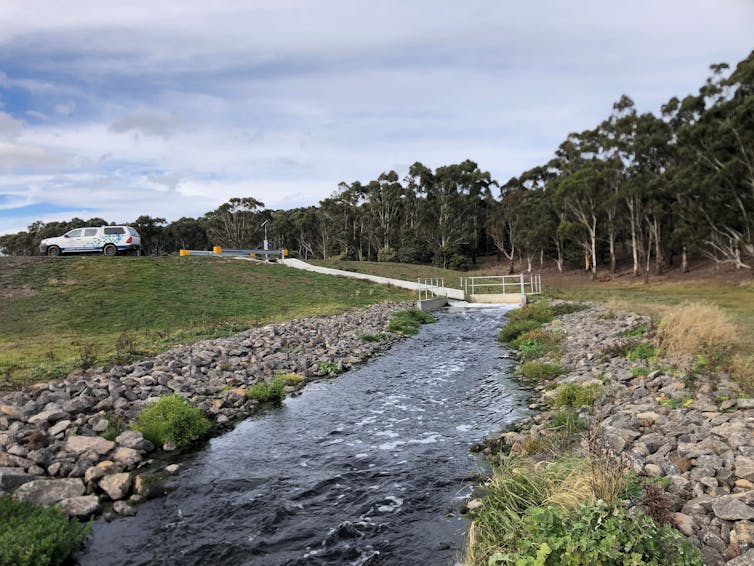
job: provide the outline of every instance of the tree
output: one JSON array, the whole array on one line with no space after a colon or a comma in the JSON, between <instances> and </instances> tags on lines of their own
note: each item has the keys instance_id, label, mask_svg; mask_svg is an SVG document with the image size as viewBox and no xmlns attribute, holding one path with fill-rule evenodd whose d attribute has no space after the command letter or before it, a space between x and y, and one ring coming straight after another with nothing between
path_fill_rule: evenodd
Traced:
<instances>
[{"instance_id":1,"label":"tree","mask_svg":"<svg viewBox=\"0 0 754 566\"><path fill-rule=\"evenodd\" d=\"M231 248L248 248L254 246L256 236L260 231L263 220L259 210L263 208L265 204L251 197L234 197L214 211L206 214L204 218L207 233L213 244Z\"/></svg>"}]
</instances>

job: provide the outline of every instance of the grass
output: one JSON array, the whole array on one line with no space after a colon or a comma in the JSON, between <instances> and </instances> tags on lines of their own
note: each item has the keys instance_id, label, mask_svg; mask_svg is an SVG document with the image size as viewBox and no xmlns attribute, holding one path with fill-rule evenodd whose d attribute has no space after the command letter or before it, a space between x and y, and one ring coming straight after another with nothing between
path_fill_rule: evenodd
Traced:
<instances>
[{"instance_id":1,"label":"grass","mask_svg":"<svg viewBox=\"0 0 754 566\"><path fill-rule=\"evenodd\" d=\"M403 335L413 335L417 334L421 325L436 322L437 319L431 315L418 309L408 309L410 310L399 311L394 314L389 323L387 331Z\"/></svg>"},{"instance_id":2,"label":"grass","mask_svg":"<svg viewBox=\"0 0 754 566\"><path fill-rule=\"evenodd\" d=\"M32 382L62 377L77 367L111 363L155 354L179 343L189 343L199 339L226 336L253 326L303 317L333 314L389 300L413 300L413 293L370 283L292 269L279 265L265 265L225 258L180 257L67 257L63 258L0 258L0 319L3 331L0 335L0 388L11 388Z\"/></svg>"},{"instance_id":3,"label":"grass","mask_svg":"<svg viewBox=\"0 0 754 566\"><path fill-rule=\"evenodd\" d=\"M260 381L247 388L246 395L249 399L254 399L260 402L267 402L280 403L285 397L285 384L284 377L280 376L276 376L269 382Z\"/></svg>"},{"instance_id":4,"label":"grass","mask_svg":"<svg viewBox=\"0 0 754 566\"><path fill-rule=\"evenodd\" d=\"M0 564L18 566L51 566L66 563L88 535L91 525L70 519L59 509L40 507L27 502L13 500L8 496L0 497Z\"/></svg>"},{"instance_id":5,"label":"grass","mask_svg":"<svg viewBox=\"0 0 754 566\"><path fill-rule=\"evenodd\" d=\"M206 435L211 430L211 422L203 415L199 409L193 406L186 399L176 394L162 397L157 401L141 410L132 427L142 433L144 437L158 447L163 445L167 442L172 442L178 447L184 447Z\"/></svg>"},{"instance_id":6,"label":"grass","mask_svg":"<svg viewBox=\"0 0 754 566\"><path fill-rule=\"evenodd\" d=\"M585 386L574 383L570 383L561 386L558 390L554 400L554 407L571 407L575 408L584 407L591 407L595 402L597 398L602 391L601 387L597 385L591 385Z\"/></svg>"},{"instance_id":7,"label":"grass","mask_svg":"<svg viewBox=\"0 0 754 566\"><path fill-rule=\"evenodd\" d=\"M559 338L554 334L537 328L533 330L523 333L509 344L518 352L519 356L522 360L533 360L559 351Z\"/></svg>"},{"instance_id":8,"label":"grass","mask_svg":"<svg viewBox=\"0 0 754 566\"><path fill-rule=\"evenodd\" d=\"M521 364L516 373L526 378L541 381L550 380L555 378L564 373L563 368L554 364L550 364L534 361L528 361Z\"/></svg>"}]
</instances>

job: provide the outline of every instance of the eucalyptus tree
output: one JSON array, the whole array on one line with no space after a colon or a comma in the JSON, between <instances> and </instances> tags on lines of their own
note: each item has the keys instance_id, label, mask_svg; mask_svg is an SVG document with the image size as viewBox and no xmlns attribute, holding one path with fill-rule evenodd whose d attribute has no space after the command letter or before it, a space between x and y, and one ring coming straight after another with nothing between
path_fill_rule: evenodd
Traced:
<instances>
[{"instance_id":1,"label":"eucalyptus tree","mask_svg":"<svg viewBox=\"0 0 754 566\"><path fill-rule=\"evenodd\" d=\"M207 233L213 244L231 248L242 248L254 245L256 236L260 232L262 223L264 219L260 213L265 204L252 197L234 197L213 211L205 214L204 219Z\"/></svg>"}]
</instances>

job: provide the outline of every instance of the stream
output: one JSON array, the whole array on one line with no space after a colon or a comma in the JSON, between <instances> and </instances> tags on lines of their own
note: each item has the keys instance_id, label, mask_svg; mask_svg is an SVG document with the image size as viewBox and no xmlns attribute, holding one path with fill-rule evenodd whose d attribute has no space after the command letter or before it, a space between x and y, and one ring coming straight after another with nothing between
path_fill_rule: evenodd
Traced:
<instances>
[{"instance_id":1,"label":"stream","mask_svg":"<svg viewBox=\"0 0 754 566\"><path fill-rule=\"evenodd\" d=\"M307 564L367 564L448 565L461 559L469 522L459 513L484 467L481 458L469 452L470 446L528 414L526 393L511 378L514 362L496 339L505 308L452 308L438 315L438 323L423 326L419 334L394 345L387 353L337 378L309 383L298 396L289 396L280 407L266 409L181 460L181 471L167 481L166 495L137 506L138 515L95 524L91 538L76 558L81 565L204 564L300 565Z\"/></svg>"}]
</instances>

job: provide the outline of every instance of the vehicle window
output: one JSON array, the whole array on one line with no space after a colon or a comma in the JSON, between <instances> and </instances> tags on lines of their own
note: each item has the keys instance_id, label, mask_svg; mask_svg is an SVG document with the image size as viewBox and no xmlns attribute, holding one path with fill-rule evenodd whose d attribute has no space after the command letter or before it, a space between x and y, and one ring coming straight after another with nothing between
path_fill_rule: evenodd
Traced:
<instances>
[{"instance_id":1,"label":"vehicle window","mask_svg":"<svg viewBox=\"0 0 754 566\"><path fill-rule=\"evenodd\" d=\"M74 230L69 231L71 232L66 233L66 237L74 238L77 237L81 237L82 235L83 230L81 229L76 229Z\"/></svg>"},{"instance_id":2,"label":"vehicle window","mask_svg":"<svg viewBox=\"0 0 754 566\"><path fill-rule=\"evenodd\" d=\"M97 232L97 229L95 228L86 228L88 229L84 229L84 234L83 234L85 237L96 236Z\"/></svg>"},{"instance_id":3,"label":"vehicle window","mask_svg":"<svg viewBox=\"0 0 754 566\"><path fill-rule=\"evenodd\" d=\"M122 227L105 227L103 232L107 235L118 234L124 234L125 232L124 228Z\"/></svg>"}]
</instances>

